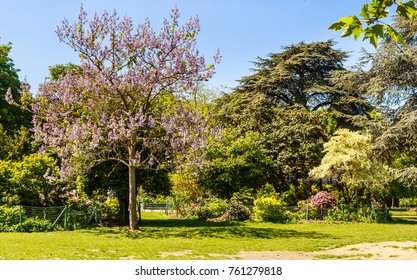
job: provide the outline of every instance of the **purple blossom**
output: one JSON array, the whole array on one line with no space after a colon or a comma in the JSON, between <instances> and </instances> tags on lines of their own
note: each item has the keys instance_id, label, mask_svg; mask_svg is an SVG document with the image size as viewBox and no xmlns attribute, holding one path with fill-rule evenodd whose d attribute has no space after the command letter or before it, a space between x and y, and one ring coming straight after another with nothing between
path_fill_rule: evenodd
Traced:
<instances>
[{"instance_id":1,"label":"purple blossom","mask_svg":"<svg viewBox=\"0 0 417 280\"><path fill-rule=\"evenodd\" d=\"M9 88L8 88L5 95L5 99L9 104L13 104L15 101L12 95L11 89Z\"/></svg>"},{"instance_id":2,"label":"purple blossom","mask_svg":"<svg viewBox=\"0 0 417 280\"><path fill-rule=\"evenodd\" d=\"M135 172L133 167L145 166L155 168L164 161L172 163L173 159L184 159L185 155L200 160L208 138L208 122L197 111L184 107L181 100L190 99L201 82L211 78L215 72L214 65L220 61L220 52L214 55L213 64L207 65L205 59L196 48L196 36L200 32L199 18L191 18L183 25L179 26L179 12L177 8L172 9L169 19L165 19L159 33L153 30L148 19L134 28L132 20L128 17L120 19L116 12L99 15L95 14L91 20L87 20L87 15L82 6L77 20L72 24L66 19L56 30L59 40L67 44L80 55L82 71L67 74L55 80L48 80L41 85L32 106L35 139L54 149L60 158L61 178L69 178L80 168L87 170L99 162L111 159L126 164L129 168L129 172ZM173 101L165 105L164 96L170 95ZM130 199L135 206L135 194L131 193ZM134 192L132 185L129 189Z\"/></svg>"},{"instance_id":3,"label":"purple blossom","mask_svg":"<svg viewBox=\"0 0 417 280\"><path fill-rule=\"evenodd\" d=\"M327 192L328 191L320 191L316 195L315 194L311 200L311 204L316 208L321 210L331 208L337 205L337 201L336 197L332 194Z\"/></svg>"}]
</instances>

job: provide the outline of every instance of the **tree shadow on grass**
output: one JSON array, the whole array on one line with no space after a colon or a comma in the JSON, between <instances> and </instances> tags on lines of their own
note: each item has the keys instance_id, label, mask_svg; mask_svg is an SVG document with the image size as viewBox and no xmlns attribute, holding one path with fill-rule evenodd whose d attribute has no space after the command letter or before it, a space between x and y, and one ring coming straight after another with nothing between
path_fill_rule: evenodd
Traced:
<instances>
[{"instance_id":1,"label":"tree shadow on grass","mask_svg":"<svg viewBox=\"0 0 417 280\"><path fill-rule=\"evenodd\" d=\"M109 235L109 237L126 237L134 239L147 238L161 239L164 238L191 238L195 239L202 238L244 238L265 239L288 238L299 238L318 239L327 238L337 239L337 237L313 231L300 231L288 229L280 229L275 226L266 228L264 224L262 227L250 226L236 222L207 222L196 220L183 220L171 219L169 220L145 220L140 224L141 232L132 232L125 229L104 228L95 230L92 233L100 235ZM116 233L118 236L111 236Z\"/></svg>"},{"instance_id":2,"label":"tree shadow on grass","mask_svg":"<svg viewBox=\"0 0 417 280\"><path fill-rule=\"evenodd\" d=\"M389 223L392 224L402 224L417 225L417 218L415 217L393 217L391 222Z\"/></svg>"}]
</instances>

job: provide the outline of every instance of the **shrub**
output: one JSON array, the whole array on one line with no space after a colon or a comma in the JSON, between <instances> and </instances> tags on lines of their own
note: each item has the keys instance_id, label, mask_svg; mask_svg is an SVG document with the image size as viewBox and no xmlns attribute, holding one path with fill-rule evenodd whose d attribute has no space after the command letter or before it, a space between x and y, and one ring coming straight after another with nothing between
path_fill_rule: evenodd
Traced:
<instances>
[{"instance_id":1,"label":"shrub","mask_svg":"<svg viewBox=\"0 0 417 280\"><path fill-rule=\"evenodd\" d=\"M309 195L309 190L301 182L297 185L291 184L288 190L287 191L282 193L281 196L284 202L288 205L297 205L298 201L306 199Z\"/></svg>"},{"instance_id":2,"label":"shrub","mask_svg":"<svg viewBox=\"0 0 417 280\"><path fill-rule=\"evenodd\" d=\"M413 206L417 206L417 198L401 198L399 201L399 205L402 207Z\"/></svg>"},{"instance_id":3,"label":"shrub","mask_svg":"<svg viewBox=\"0 0 417 280\"><path fill-rule=\"evenodd\" d=\"M351 221L358 222L368 223L379 222L377 223L389 221L390 217L382 208L365 206L358 208L355 206L351 206L347 205L349 206L337 207L329 210L326 219L328 221L342 221L353 222Z\"/></svg>"},{"instance_id":4,"label":"shrub","mask_svg":"<svg viewBox=\"0 0 417 280\"><path fill-rule=\"evenodd\" d=\"M104 203L104 207L102 207L101 217L102 221L103 221L108 224L113 224L117 223L120 219L120 213L119 202L117 198L107 198Z\"/></svg>"},{"instance_id":5,"label":"shrub","mask_svg":"<svg viewBox=\"0 0 417 280\"><path fill-rule=\"evenodd\" d=\"M217 198L210 198L205 201L201 203L199 207L196 208L196 214L199 220L206 220L223 216L227 210L228 206L227 202L228 201Z\"/></svg>"},{"instance_id":6,"label":"shrub","mask_svg":"<svg viewBox=\"0 0 417 280\"><path fill-rule=\"evenodd\" d=\"M335 207L337 203L337 199L336 198L333 194L329 193L326 191L321 191L312 197L311 202L312 206L320 210L328 209L331 208Z\"/></svg>"},{"instance_id":7,"label":"shrub","mask_svg":"<svg viewBox=\"0 0 417 280\"><path fill-rule=\"evenodd\" d=\"M22 231L27 232L42 232L51 231L54 229L51 222L48 220L40 219L37 217L33 217L35 218L29 218L25 220L22 224Z\"/></svg>"},{"instance_id":8,"label":"shrub","mask_svg":"<svg viewBox=\"0 0 417 280\"><path fill-rule=\"evenodd\" d=\"M19 206L9 207L2 205L4 206L0 206L0 232L3 231L7 232L10 231L16 231L19 227L20 215L20 211Z\"/></svg>"},{"instance_id":9,"label":"shrub","mask_svg":"<svg viewBox=\"0 0 417 280\"><path fill-rule=\"evenodd\" d=\"M289 220L289 213L286 209L286 205L281 199L273 197L263 197L255 200L254 203L254 210L255 218L263 221L270 222L274 222L283 223Z\"/></svg>"},{"instance_id":10,"label":"shrub","mask_svg":"<svg viewBox=\"0 0 417 280\"><path fill-rule=\"evenodd\" d=\"M235 201L234 201L230 203L229 211L228 209L227 214L227 216L229 220L235 220L242 221L250 219L251 211L249 208L242 204Z\"/></svg>"},{"instance_id":11,"label":"shrub","mask_svg":"<svg viewBox=\"0 0 417 280\"><path fill-rule=\"evenodd\" d=\"M234 193L231 199L231 201L239 203L243 205L253 205L254 199L255 199L255 195L254 190L246 188L242 188L237 192Z\"/></svg>"}]
</instances>

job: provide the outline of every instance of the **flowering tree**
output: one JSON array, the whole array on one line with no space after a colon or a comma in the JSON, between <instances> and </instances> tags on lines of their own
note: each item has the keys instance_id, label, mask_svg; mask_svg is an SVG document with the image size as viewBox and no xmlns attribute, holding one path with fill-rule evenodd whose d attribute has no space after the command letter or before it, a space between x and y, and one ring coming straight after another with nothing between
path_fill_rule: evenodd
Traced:
<instances>
[{"instance_id":1,"label":"flowering tree","mask_svg":"<svg viewBox=\"0 0 417 280\"><path fill-rule=\"evenodd\" d=\"M344 203L351 203L354 198L359 206L359 193L365 193L374 196L384 188L391 179L390 171L383 163L378 161L373 158L373 145L371 135L364 133L356 132L345 129L338 129L328 142L324 144L324 150L325 154L322 159L321 164L310 171L310 177L317 179L330 179L336 182L339 187Z\"/></svg>"},{"instance_id":2,"label":"flowering tree","mask_svg":"<svg viewBox=\"0 0 417 280\"><path fill-rule=\"evenodd\" d=\"M152 168L165 167L173 162L175 155L201 149L205 142L204 133L206 129L204 118L186 102L197 89L199 82L208 80L214 73L214 64L219 62L220 56L217 51L213 63L208 66L196 48L196 35L200 30L198 18L191 18L181 27L178 22L179 13L177 8L173 8L170 14L170 20L165 19L159 33L154 32L148 19L134 29L132 21L128 16L120 20L116 12L96 15L89 21L82 6L78 19L73 25L65 19L57 30L58 38L80 55L81 67L76 71L69 71L55 79L48 80L41 85L33 104L35 137L50 147L61 157L61 178L67 178L79 168L88 168L103 161L114 160L125 164L129 170L129 227L133 230L137 227L136 200L137 191L135 173L137 168Z\"/></svg>"}]
</instances>

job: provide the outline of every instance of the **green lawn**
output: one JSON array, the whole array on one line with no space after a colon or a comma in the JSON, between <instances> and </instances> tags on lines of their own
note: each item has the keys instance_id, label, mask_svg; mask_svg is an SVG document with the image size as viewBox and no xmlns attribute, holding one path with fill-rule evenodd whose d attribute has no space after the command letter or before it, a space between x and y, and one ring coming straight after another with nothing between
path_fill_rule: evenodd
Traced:
<instances>
[{"instance_id":1,"label":"green lawn","mask_svg":"<svg viewBox=\"0 0 417 280\"><path fill-rule=\"evenodd\" d=\"M163 213L145 213L141 227L142 233L133 233L124 228L100 228L85 230L41 233L0 233L0 259L153 259L225 259L230 258L241 251L275 251L279 250L312 252L337 247L366 242L399 241L417 241L417 221L409 220L399 220L395 223L387 224L358 224L354 223L338 224L320 224L316 223L283 225L279 224L246 222L242 223L235 223L203 222L191 220L184 220L168 219ZM186 252L186 254L174 254L178 252Z\"/></svg>"},{"instance_id":2,"label":"green lawn","mask_svg":"<svg viewBox=\"0 0 417 280\"><path fill-rule=\"evenodd\" d=\"M390 214L394 217L412 217L417 218L417 214L416 211L412 211L408 210L410 211L390 211Z\"/></svg>"}]
</instances>

